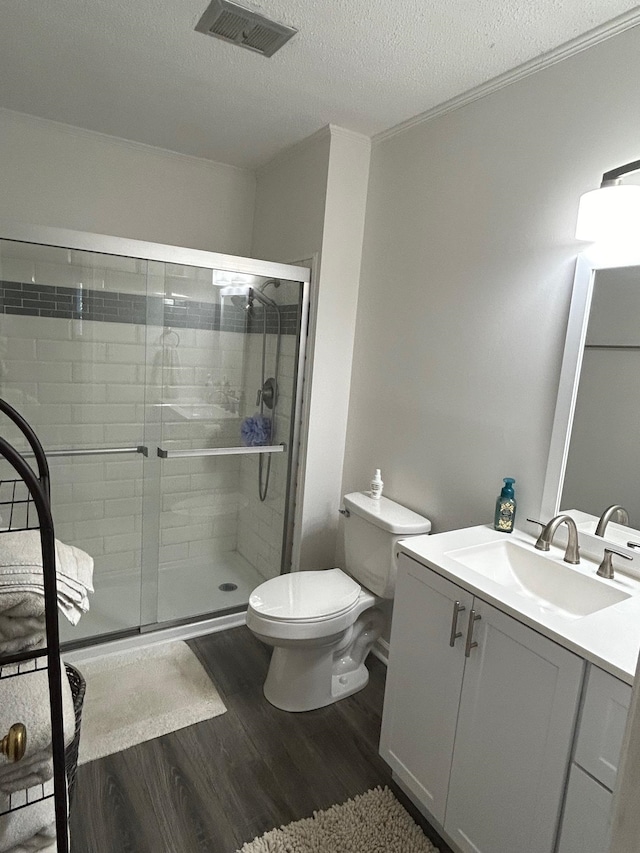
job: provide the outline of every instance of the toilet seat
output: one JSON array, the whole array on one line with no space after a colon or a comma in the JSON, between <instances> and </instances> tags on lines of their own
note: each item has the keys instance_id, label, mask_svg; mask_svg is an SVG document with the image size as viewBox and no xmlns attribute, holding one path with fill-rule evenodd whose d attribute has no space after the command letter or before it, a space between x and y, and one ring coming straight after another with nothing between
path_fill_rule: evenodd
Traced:
<instances>
[{"instance_id":1,"label":"toilet seat","mask_svg":"<svg viewBox=\"0 0 640 853\"><path fill-rule=\"evenodd\" d=\"M292 573L271 579L260 585L251 595L247 611L246 624L254 634L265 641L274 640L285 643L302 640L325 642L349 628L363 611L374 606L377 598L338 568L330 570Z\"/></svg>"},{"instance_id":2,"label":"toilet seat","mask_svg":"<svg viewBox=\"0 0 640 853\"><path fill-rule=\"evenodd\" d=\"M268 620L292 622L315 622L327 620L347 612L354 607L362 590L361 586L338 567L329 570L317 571L302 571L278 576L267 581L257 587L250 596L249 603L250 608L261 617Z\"/></svg>"}]
</instances>

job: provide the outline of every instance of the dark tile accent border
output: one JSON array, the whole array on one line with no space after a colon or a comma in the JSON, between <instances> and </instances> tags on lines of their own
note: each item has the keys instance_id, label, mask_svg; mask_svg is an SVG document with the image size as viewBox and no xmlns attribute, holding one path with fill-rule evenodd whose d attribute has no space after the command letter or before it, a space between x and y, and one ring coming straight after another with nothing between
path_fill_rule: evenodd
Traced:
<instances>
[{"instance_id":1,"label":"dark tile accent border","mask_svg":"<svg viewBox=\"0 0 640 853\"><path fill-rule=\"evenodd\" d=\"M0 313L27 316L123 323L145 325L147 321L147 309L151 308L153 317L163 316L163 325L178 328L189 328L246 333L263 333L263 306L254 307L250 313L228 302L222 307L217 303L199 302L195 300L157 297L98 290L63 287L0 280ZM281 334L296 335L298 326L299 307L295 305L281 305ZM267 332L274 335L277 331L277 320L274 310L267 311Z\"/></svg>"}]
</instances>

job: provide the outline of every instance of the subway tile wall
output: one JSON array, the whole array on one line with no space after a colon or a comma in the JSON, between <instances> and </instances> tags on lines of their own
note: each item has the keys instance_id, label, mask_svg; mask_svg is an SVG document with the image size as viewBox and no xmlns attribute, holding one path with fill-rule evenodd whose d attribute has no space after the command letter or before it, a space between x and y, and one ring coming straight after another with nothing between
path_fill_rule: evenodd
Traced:
<instances>
[{"instance_id":1,"label":"subway tile wall","mask_svg":"<svg viewBox=\"0 0 640 853\"><path fill-rule=\"evenodd\" d=\"M286 453L272 454L267 495L265 502L260 502L258 490L259 459L251 457L240 457L240 492L243 496L243 502L239 508L238 527L238 549L266 580L280 573L286 505L287 471L288 458ZM279 395L276 412L275 443L285 442L289 446L291 439L291 416L293 401L296 361L296 339L289 336L282 338L279 374ZM261 339L251 335L246 366L246 387L259 387L261 374ZM270 365L274 364L276 336L269 336L267 354ZM265 483L269 464L266 456L263 460L263 484Z\"/></svg>"}]
</instances>

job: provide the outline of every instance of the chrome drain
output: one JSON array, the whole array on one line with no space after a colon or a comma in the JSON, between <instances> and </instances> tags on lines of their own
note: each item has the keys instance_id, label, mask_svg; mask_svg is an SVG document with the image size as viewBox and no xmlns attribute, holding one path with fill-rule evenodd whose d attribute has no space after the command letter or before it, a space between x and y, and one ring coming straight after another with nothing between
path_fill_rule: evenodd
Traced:
<instances>
[{"instance_id":1,"label":"chrome drain","mask_svg":"<svg viewBox=\"0 0 640 853\"><path fill-rule=\"evenodd\" d=\"M223 583L219 585L218 590L225 592L229 592L237 590L237 584L226 582L228 583Z\"/></svg>"}]
</instances>

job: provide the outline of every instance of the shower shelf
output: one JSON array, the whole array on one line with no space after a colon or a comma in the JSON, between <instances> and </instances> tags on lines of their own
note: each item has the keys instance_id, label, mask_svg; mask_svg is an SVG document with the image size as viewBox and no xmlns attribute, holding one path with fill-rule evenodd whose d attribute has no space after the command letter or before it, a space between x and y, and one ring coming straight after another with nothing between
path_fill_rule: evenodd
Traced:
<instances>
[{"instance_id":1,"label":"shower shelf","mask_svg":"<svg viewBox=\"0 0 640 853\"><path fill-rule=\"evenodd\" d=\"M166 450L160 447L157 448L157 455L161 458L178 458L229 455L239 455L273 453L282 452L286 450L286 444L282 444L269 446L249 446L195 449L181 450Z\"/></svg>"}]
</instances>

